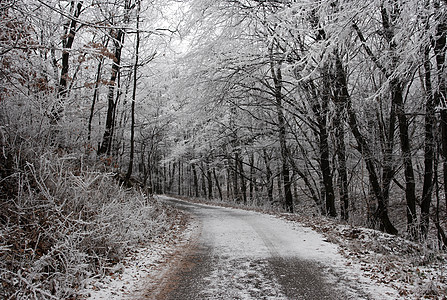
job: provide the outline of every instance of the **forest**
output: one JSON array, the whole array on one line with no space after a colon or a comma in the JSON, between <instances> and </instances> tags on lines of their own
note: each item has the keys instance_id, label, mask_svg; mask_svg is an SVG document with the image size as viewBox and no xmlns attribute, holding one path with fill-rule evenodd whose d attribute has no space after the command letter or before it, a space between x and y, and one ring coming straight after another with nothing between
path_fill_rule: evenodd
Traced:
<instances>
[{"instance_id":1,"label":"forest","mask_svg":"<svg viewBox=\"0 0 447 300\"><path fill-rule=\"evenodd\" d=\"M266 208L289 213L327 216L348 224L368 227L442 249L447 246L447 69L447 0L330 0L183 0L113 0L6 0L0 2L0 255L0 269L4 290L0 296L11 297L20 285L22 293L57 299L72 295L83 278L116 260L126 248L168 229L169 210L150 198L151 194L167 194L213 201ZM152 229L142 231L143 225Z\"/></svg>"}]
</instances>

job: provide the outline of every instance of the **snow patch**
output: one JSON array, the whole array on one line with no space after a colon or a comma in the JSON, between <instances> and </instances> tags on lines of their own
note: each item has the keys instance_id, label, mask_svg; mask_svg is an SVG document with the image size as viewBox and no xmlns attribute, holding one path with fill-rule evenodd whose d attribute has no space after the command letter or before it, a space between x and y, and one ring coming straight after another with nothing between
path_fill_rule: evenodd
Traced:
<instances>
[{"instance_id":1,"label":"snow patch","mask_svg":"<svg viewBox=\"0 0 447 300\"><path fill-rule=\"evenodd\" d=\"M193 225L189 224L182 232L180 227L174 229L168 234L150 242L148 245L144 245L129 252L122 262L113 267L107 275L100 278L94 278L85 283L85 288L82 292L80 298L85 300L102 299L112 300L125 299L138 299L159 282L164 272L161 266L166 265L172 257L176 251L188 242L193 232Z\"/></svg>"}]
</instances>

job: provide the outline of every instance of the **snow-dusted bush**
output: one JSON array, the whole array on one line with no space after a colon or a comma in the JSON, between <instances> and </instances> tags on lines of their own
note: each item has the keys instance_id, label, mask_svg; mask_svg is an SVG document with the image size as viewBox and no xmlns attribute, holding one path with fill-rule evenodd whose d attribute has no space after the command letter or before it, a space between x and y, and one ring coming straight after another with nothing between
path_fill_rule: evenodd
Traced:
<instances>
[{"instance_id":1,"label":"snow-dusted bush","mask_svg":"<svg viewBox=\"0 0 447 300\"><path fill-rule=\"evenodd\" d=\"M111 173L101 173L85 164L81 155L61 154L50 150L39 152L23 149L19 151L4 153L8 160L0 162L4 172L0 185L2 196L0 202L0 276L2 285L0 289L0 298L31 299L60 299L74 296L87 278L104 274L112 264L118 262L129 248L148 240L167 230L169 222L164 208L158 203L135 190L125 188L119 184ZM7 163L11 164L6 172L5 169Z\"/></svg>"}]
</instances>

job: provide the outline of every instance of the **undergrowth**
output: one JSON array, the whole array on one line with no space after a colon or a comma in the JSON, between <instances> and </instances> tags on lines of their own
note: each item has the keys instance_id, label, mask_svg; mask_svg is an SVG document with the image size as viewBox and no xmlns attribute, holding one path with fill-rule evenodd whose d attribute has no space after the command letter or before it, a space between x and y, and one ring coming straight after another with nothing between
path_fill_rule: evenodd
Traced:
<instances>
[{"instance_id":1,"label":"undergrowth","mask_svg":"<svg viewBox=\"0 0 447 300\"><path fill-rule=\"evenodd\" d=\"M7 147L4 143L0 163L0 276L1 280L0 299L61 299L74 298L88 278L105 274L109 268L123 257L127 250L153 238L169 229L168 211L159 203L136 190L125 188L117 182L112 173L104 173L84 161L82 154L62 154L49 150L45 151L29 148Z\"/></svg>"}]
</instances>

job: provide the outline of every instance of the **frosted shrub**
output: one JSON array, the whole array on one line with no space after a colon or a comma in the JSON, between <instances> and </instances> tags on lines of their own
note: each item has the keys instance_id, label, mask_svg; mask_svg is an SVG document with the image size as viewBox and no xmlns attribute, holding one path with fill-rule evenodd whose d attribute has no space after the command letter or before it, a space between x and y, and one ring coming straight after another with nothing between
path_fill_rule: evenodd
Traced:
<instances>
[{"instance_id":1,"label":"frosted shrub","mask_svg":"<svg viewBox=\"0 0 447 300\"><path fill-rule=\"evenodd\" d=\"M168 229L166 215L164 208L137 191L126 189L119 185L111 173L105 174L91 170L84 164L80 156L69 155L61 157L50 152L27 157L22 150L20 158L16 155L14 169L1 183L1 191L8 191L1 200L0 213L0 274L2 285L0 289L0 298L35 299L57 299L73 297L81 287L86 278L106 273L106 270L121 259L128 249L141 242L147 241Z\"/></svg>"}]
</instances>

